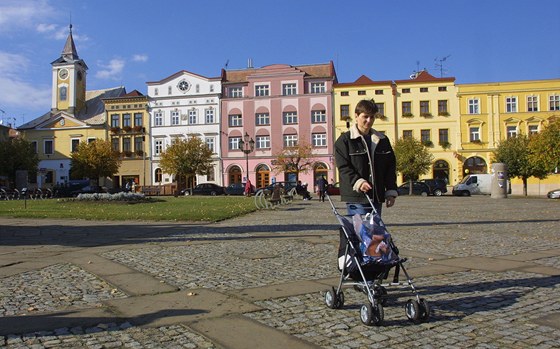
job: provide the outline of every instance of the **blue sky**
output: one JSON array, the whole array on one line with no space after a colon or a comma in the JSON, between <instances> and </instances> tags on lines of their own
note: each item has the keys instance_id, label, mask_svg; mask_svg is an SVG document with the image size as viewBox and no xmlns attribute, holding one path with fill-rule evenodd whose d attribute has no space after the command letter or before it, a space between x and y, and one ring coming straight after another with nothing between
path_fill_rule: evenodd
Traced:
<instances>
[{"instance_id":1,"label":"blue sky","mask_svg":"<svg viewBox=\"0 0 560 349\"><path fill-rule=\"evenodd\" d=\"M71 20L78 53L88 66L88 90L108 88L123 85L130 91L136 89L145 94L147 81L157 81L184 69L208 77L217 77L227 61L229 69L243 69L250 57L255 67L278 63L294 65L334 62L339 82L353 82L363 73L374 80L394 80L405 79L416 70L425 68L435 76L441 76L435 62L446 57L443 75L455 77L457 83L485 82L560 78L560 48L558 44L560 0L514 0L504 1L482 0L351 0L345 1L323 0L288 0L278 1L256 0L134 0L0 0L0 119L18 125L31 120L50 110L51 92L51 62L60 56Z\"/></svg>"}]
</instances>

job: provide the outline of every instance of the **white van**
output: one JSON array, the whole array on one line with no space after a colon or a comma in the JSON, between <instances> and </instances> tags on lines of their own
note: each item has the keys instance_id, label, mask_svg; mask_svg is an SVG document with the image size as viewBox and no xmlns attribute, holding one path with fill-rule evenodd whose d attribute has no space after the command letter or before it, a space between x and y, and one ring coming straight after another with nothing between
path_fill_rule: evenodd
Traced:
<instances>
[{"instance_id":1,"label":"white van","mask_svg":"<svg viewBox=\"0 0 560 349\"><path fill-rule=\"evenodd\" d=\"M462 181L453 187L452 194L458 196L468 196L478 194L482 194L491 195L491 190L492 174L471 174L464 177Z\"/></svg>"}]
</instances>

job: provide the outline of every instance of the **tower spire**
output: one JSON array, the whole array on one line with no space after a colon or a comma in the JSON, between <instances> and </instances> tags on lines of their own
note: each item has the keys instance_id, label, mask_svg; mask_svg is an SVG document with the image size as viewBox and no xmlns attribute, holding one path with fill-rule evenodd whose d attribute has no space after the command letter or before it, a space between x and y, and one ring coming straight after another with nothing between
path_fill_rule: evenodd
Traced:
<instances>
[{"instance_id":1,"label":"tower spire","mask_svg":"<svg viewBox=\"0 0 560 349\"><path fill-rule=\"evenodd\" d=\"M73 38L72 33L72 24L70 24L69 27L69 34L62 52L62 57L66 59L67 60L79 60L79 58Z\"/></svg>"}]
</instances>

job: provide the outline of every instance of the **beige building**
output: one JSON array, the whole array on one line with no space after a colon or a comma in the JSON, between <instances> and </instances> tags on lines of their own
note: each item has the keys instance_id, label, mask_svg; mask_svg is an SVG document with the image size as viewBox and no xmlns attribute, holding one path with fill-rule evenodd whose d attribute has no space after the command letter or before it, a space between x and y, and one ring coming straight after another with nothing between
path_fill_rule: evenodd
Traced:
<instances>
[{"instance_id":1,"label":"beige building","mask_svg":"<svg viewBox=\"0 0 560 349\"><path fill-rule=\"evenodd\" d=\"M107 127L108 133L106 138L111 140L113 150L120 154L122 161L119 171L113 178L113 187L123 187L128 183L143 186L150 185L151 181L150 170L150 164L151 158L149 149L150 139L150 128L148 108L148 97L136 90L118 97L104 99L105 107L105 118L107 121Z\"/></svg>"},{"instance_id":2,"label":"beige building","mask_svg":"<svg viewBox=\"0 0 560 349\"><path fill-rule=\"evenodd\" d=\"M464 84L457 84L460 109L460 145L457 151L457 157L461 165L461 177L471 173L489 173L491 168L492 155L500 141L519 134L529 135L540 132L547 124L551 118L560 117L560 78L559 79L541 80ZM531 178L528 183L528 195L545 195L547 191L554 189L560 185L560 174L551 174L547 179L541 180ZM520 179L512 179L512 194L523 194L522 184Z\"/></svg>"}]
</instances>

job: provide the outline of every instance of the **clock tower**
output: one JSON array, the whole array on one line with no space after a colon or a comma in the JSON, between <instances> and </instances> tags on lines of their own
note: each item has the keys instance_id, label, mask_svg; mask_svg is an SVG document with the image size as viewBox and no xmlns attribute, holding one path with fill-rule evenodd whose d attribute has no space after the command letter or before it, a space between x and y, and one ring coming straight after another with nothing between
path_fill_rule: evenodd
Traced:
<instances>
[{"instance_id":1,"label":"clock tower","mask_svg":"<svg viewBox=\"0 0 560 349\"><path fill-rule=\"evenodd\" d=\"M72 24L69 27L69 34L62 52L61 57L51 63L52 67L52 99L51 112L55 113L58 111L65 111L73 115L77 115L85 105L86 97L86 73L88 68L84 61L78 56L72 34Z\"/></svg>"}]
</instances>

